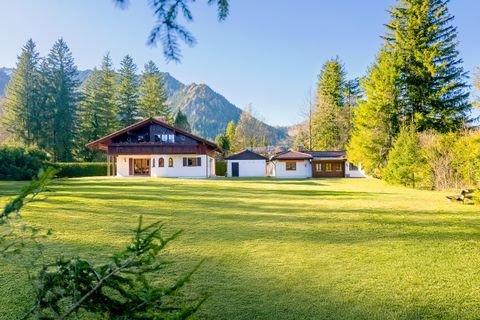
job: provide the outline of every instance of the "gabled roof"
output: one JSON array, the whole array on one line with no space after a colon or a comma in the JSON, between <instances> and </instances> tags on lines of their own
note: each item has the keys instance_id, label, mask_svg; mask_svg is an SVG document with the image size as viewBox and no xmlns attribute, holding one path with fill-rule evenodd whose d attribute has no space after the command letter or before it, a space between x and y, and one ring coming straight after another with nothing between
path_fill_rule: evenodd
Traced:
<instances>
[{"instance_id":1,"label":"gabled roof","mask_svg":"<svg viewBox=\"0 0 480 320\"><path fill-rule=\"evenodd\" d=\"M216 144L200 137L192 134L181 129L175 127L169 124L163 120L159 118L147 118L124 128L114 132L108 135L86 144L87 148L98 149L105 149L105 146L109 144L112 139L122 134L149 124L157 124L167 128L205 144L215 149L219 149Z\"/></svg>"},{"instance_id":2,"label":"gabled roof","mask_svg":"<svg viewBox=\"0 0 480 320\"><path fill-rule=\"evenodd\" d=\"M346 159L346 152L344 151L302 151L305 153L309 154L315 159L319 158L323 159L327 158L336 159Z\"/></svg>"},{"instance_id":3,"label":"gabled roof","mask_svg":"<svg viewBox=\"0 0 480 320\"><path fill-rule=\"evenodd\" d=\"M289 151L280 152L274 155L271 159L272 160L308 160L313 158L313 156L309 154L302 152L295 151L291 150L287 150Z\"/></svg>"},{"instance_id":4,"label":"gabled roof","mask_svg":"<svg viewBox=\"0 0 480 320\"><path fill-rule=\"evenodd\" d=\"M244 150L238 153L232 155L224 159L227 160L267 160L267 158L261 155L247 149Z\"/></svg>"}]
</instances>

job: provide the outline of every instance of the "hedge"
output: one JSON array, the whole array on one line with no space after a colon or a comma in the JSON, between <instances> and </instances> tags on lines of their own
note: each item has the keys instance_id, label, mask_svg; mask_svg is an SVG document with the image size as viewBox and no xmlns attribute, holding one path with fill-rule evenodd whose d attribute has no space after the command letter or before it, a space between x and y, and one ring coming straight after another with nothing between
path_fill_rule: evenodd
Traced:
<instances>
[{"instance_id":1,"label":"hedge","mask_svg":"<svg viewBox=\"0 0 480 320\"><path fill-rule=\"evenodd\" d=\"M224 160L217 160L215 163L215 172L217 176L226 176L227 172L227 162Z\"/></svg>"},{"instance_id":2,"label":"hedge","mask_svg":"<svg viewBox=\"0 0 480 320\"><path fill-rule=\"evenodd\" d=\"M0 149L0 180L29 180L36 176L40 169L48 165L48 155L40 149L31 148L1 146Z\"/></svg>"},{"instance_id":3,"label":"hedge","mask_svg":"<svg viewBox=\"0 0 480 320\"><path fill-rule=\"evenodd\" d=\"M101 176L107 176L107 163L103 162L77 162L75 163L54 163L53 166L59 170L57 177L78 177Z\"/></svg>"}]
</instances>

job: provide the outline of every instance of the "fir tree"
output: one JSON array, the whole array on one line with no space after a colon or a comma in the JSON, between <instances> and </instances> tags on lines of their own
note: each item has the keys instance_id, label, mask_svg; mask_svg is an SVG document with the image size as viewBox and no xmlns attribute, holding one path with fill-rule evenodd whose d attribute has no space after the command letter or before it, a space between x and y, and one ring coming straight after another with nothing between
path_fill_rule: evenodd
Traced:
<instances>
[{"instance_id":1,"label":"fir tree","mask_svg":"<svg viewBox=\"0 0 480 320\"><path fill-rule=\"evenodd\" d=\"M425 170L423 169L426 163L421 151L420 142L414 127L413 126L409 128L402 128L389 155L387 167L386 166L384 177L387 182L393 183L415 188L417 186L424 180L422 174Z\"/></svg>"},{"instance_id":2,"label":"fir tree","mask_svg":"<svg viewBox=\"0 0 480 320\"><path fill-rule=\"evenodd\" d=\"M186 114L179 110L176 115L174 122L174 126L188 132L191 132L191 127L188 121Z\"/></svg>"},{"instance_id":3,"label":"fir tree","mask_svg":"<svg viewBox=\"0 0 480 320\"><path fill-rule=\"evenodd\" d=\"M235 137L236 131L236 129L235 123L232 119L227 125L226 129L225 130L225 136L228 140L230 144L231 146Z\"/></svg>"},{"instance_id":4,"label":"fir tree","mask_svg":"<svg viewBox=\"0 0 480 320\"><path fill-rule=\"evenodd\" d=\"M79 131L78 156L86 161L98 160L101 156L99 152L90 150L85 148L86 143L93 141L114 131L119 129L118 111L115 101L115 80L116 76L112 66L112 61L108 54L103 58L101 70L94 70L85 83L83 90L83 99L80 105L79 118L80 116L79 127Z\"/></svg>"},{"instance_id":5,"label":"fir tree","mask_svg":"<svg viewBox=\"0 0 480 320\"><path fill-rule=\"evenodd\" d=\"M400 0L398 4L391 9L391 20L387 27L386 41L389 50L398 57L401 74L399 83L401 90L401 116L404 123L413 123L417 129L421 131L431 129L442 132L461 129L462 125L467 119L471 107L468 101L469 94L467 90L466 77L457 48L457 30L452 24L453 17L448 10L449 0Z\"/></svg>"},{"instance_id":6,"label":"fir tree","mask_svg":"<svg viewBox=\"0 0 480 320\"><path fill-rule=\"evenodd\" d=\"M349 161L357 164L361 163L367 173L376 177L380 177L385 166L387 157L393 141L399 131L398 109L399 111L398 100L400 92L397 85L399 77L399 72L395 57L388 51L382 50L378 56L377 61L370 69L367 76L361 83L365 96L365 100L361 100L354 113L354 119L352 135L347 150L348 157Z\"/></svg>"},{"instance_id":7,"label":"fir tree","mask_svg":"<svg viewBox=\"0 0 480 320\"><path fill-rule=\"evenodd\" d=\"M3 111L4 115L2 124L13 140L25 145L30 146L37 144L41 125L39 117L39 112L41 108L40 93L40 78L39 67L40 59L34 42L30 38L23 48L18 60L15 70L12 75L11 79L7 86L5 94L5 100L3 103Z\"/></svg>"},{"instance_id":8,"label":"fir tree","mask_svg":"<svg viewBox=\"0 0 480 320\"><path fill-rule=\"evenodd\" d=\"M136 74L137 67L130 56L127 54L121 62L121 68L118 75L119 79L116 98L118 106L119 117L121 126L125 127L134 123L139 120L138 107L138 82Z\"/></svg>"},{"instance_id":9,"label":"fir tree","mask_svg":"<svg viewBox=\"0 0 480 320\"><path fill-rule=\"evenodd\" d=\"M345 110L343 108L345 101L345 72L342 64L337 57L328 61L323 66L318 80L317 95L317 104L312 117L313 134L312 135L312 147L317 150L343 150L345 142L342 136L346 136L345 131L347 127L345 124L344 114Z\"/></svg>"},{"instance_id":10,"label":"fir tree","mask_svg":"<svg viewBox=\"0 0 480 320\"><path fill-rule=\"evenodd\" d=\"M72 161L73 155L75 132L79 82L78 79L78 72L71 52L67 45L63 39L59 39L52 47L43 67L43 78L44 82L43 89L46 95L45 108L43 112L44 118L44 127L45 147L52 155L53 161Z\"/></svg>"},{"instance_id":11,"label":"fir tree","mask_svg":"<svg viewBox=\"0 0 480 320\"><path fill-rule=\"evenodd\" d=\"M145 66L145 69L142 75L139 91L140 92L139 107L139 113L142 118L157 117L163 117L166 121L171 122L173 121L173 117L167 103L167 96L162 76L153 61L149 61Z\"/></svg>"}]
</instances>

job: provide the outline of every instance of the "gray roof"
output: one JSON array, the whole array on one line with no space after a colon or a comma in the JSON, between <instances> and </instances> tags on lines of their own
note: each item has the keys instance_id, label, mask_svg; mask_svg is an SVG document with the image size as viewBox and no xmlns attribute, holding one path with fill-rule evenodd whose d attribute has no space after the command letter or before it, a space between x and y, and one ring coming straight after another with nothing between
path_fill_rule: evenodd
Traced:
<instances>
[{"instance_id":1,"label":"gray roof","mask_svg":"<svg viewBox=\"0 0 480 320\"><path fill-rule=\"evenodd\" d=\"M302 151L305 153L309 154L314 158L324 158L341 159L345 159L346 157L346 152L344 151Z\"/></svg>"},{"instance_id":2,"label":"gray roof","mask_svg":"<svg viewBox=\"0 0 480 320\"><path fill-rule=\"evenodd\" d=\"M300 152L291 150L283 152L280 152L274 155L271 159L274 160L308 160L313 158L312 155L308 154L305 152Z\"/></svg>"},{"instance_id":3,"label":"gray roof","mask_svg":"<svg viewBox=\"0 0 480 320\"><path fill-rule=\"evenodd\" d=\"M225 160L267 160L267 158L261 155L247 149L237 153L225 158Z\"/></svg>"}]
</instances>

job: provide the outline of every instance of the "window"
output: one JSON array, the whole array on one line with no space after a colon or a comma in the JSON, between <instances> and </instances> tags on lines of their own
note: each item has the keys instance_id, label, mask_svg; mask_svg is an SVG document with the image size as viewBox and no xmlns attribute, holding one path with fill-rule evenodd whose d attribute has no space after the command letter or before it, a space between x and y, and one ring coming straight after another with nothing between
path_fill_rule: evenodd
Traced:
<instances>
[{"instance_id":1,"label":"window","mask_svg":"<svg viewBox=\"0 0 480 320\"><path fill-rule=\"evenodd\" d=\"M170 157L168 160L168 165L169 167L173 167L173 158Z\"/></svg>"},{"instance_id":2,"label":"window","mask_svg":"<svg viewBox=\"0 0 480 320\"><path fill-rule=\"evenodd\" d=\"M335 164L335 171L339 172L343 170L342 169L343 163L338 162L336 163Z\"/></svg>"},{"instance_id":3,"label":"window","mask_svg":"<svg viewBox=\"0 0 480 320\"><path fill-rule=\"evenodd\" d=\"M155 137L155 142L172 143L176 142L175 141L175 135L173 134L156 134Z\"/></svg>"},{"instance_id":4,"label":"window","mask_svg":"<svg viewBox=\"0 0 480 320\"><path fill-rule=\"evenodd\" d=\"M358 171L358 167L352 163L350 161L349 166L349 171Z\"/></svg>"},{"instance_id":5,"label":"window","mask_svg":"<svg viewBox=\"0 0 480 320\"><path fill-rule=\"evenodd\" d=\"M332 170L332 163L325 163L325 171L327 172L331 172Z\"/></svg>"},{"instance_id":6,"label":"window","mask_svg":"<svg viewBox=\"0 0 480 320\"><path fill-rule=\"evenodd\" d=\"M286 162L286 170L289 171L296 171L296 162Z\"/></svg>"},{"instance_id":7,"label":"window","mask_svg":"<svg viewBox=\"0 0 480 320\"><path fill-rule=\"evenodd\" d=\"M315 165L315 169L317 172L321 172L322 171L322 167L321 163L316 163Z\"/></svg>"},{"instance_id":8,"label":"window","mask_svg":"<svg viewBox=\"0 0 480 320\"><path fill-rule=\"evenodd\" d=\"M186 167L196 167L201 166L201 157L196 157L194 158L183 158L183 166Z\"/></svg>"},{"instance_id":9,"label":"window","mask_svg":"<svg viewBox=\"0 0 480 320\"><path fill-rule=\"evenodd\" d=\"M152 167L155 167L155 158L153 158L152 161Z\"/></svg>"},{"instance_id":10,"label":"window","mask_svg":"<svg viewBox=\"0 0 480 320\"><path fill-rule=\"evenodd\" d=\"M164 159L162 156L160 159L159 157L158 166L160 167L164 167Z\"/></svg>"}]
</instances>

